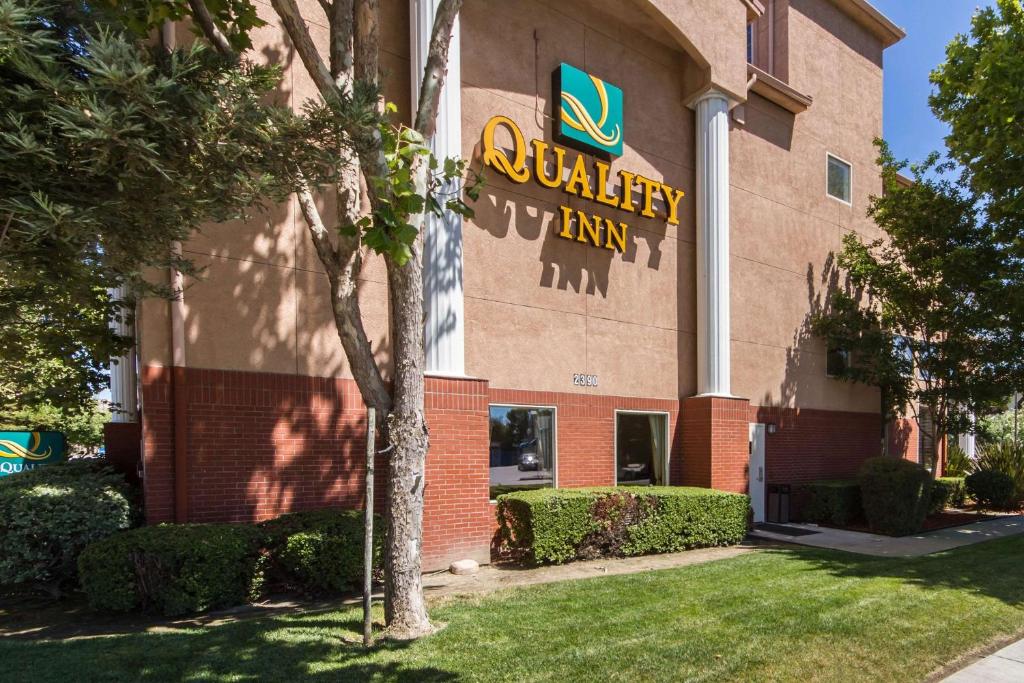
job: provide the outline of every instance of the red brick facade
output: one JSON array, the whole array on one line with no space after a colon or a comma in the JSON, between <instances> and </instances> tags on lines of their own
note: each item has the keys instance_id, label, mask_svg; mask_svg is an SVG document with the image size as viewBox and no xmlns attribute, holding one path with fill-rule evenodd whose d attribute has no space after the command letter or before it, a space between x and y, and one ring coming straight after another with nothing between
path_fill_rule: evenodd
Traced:
<instances>
[{"instance_id":1,"label":"red brick facade","mask_svg":"<svg viewBox=\"0 0 1024 683\"><path fill-rule=\"evenodd\" d=\"M428 456L423 550L425 570L445 567L452 559L471 557L486 562L495 525L493 505L489 504L489 404L553 406L556 410L556 478L559 487L613 485L615 481L615 414L617 410L664 412L669 415L669 482L746 492L749 422L775 423L777 432L766 437L766 478L769 483L792 483L853 476L863 460L879 452L879 424L877 414L752 407L744 398L694 397L680 401L490 388L486 380L429 377L426 386L426 407L431 443ZM177 488L187 502L185 510L175 508L174 382L169 368L147 367L141 372L146 511L148 521L258 521L291 511L322 507L363 507L365 431L365 407L353 380L195 369L180 371L185 393L185 486ZM382 508L387 460L378 458L378 509ZM916 447L915 434L901 436L904 448Z\"/></svg>"}]
</instances>

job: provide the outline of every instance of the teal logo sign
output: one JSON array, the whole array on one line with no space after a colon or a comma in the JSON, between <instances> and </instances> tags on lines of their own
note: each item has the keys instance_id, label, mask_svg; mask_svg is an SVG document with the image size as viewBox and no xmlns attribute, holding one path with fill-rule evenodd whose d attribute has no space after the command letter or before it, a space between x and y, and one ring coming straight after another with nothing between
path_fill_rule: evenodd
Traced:
<instances>
[{"instance_id":1,"label":"teal logo sign","mask_svg":"<svg viewBox=\"0 0 1024 683\"><path fill-rule=\"evenodd\" d=\"M63 460L66 452L66 442L63 433L52 431L20 432L10 431L0 431L0 476L4 476Z\"/></svg>"},{"instance_id":2,"label":"teal logo sign","mask_svg":"<svg viewBox=\"0 0 1024 683\"><path fill-rule=\"evenodd\" d=\"M553 80L557 110L555 114L555 136L558 141L586 152L607 158L621 155L623 147L623 94L621 89L566 63L561 63L554 73Z\"/></svg>"}]
</instances>

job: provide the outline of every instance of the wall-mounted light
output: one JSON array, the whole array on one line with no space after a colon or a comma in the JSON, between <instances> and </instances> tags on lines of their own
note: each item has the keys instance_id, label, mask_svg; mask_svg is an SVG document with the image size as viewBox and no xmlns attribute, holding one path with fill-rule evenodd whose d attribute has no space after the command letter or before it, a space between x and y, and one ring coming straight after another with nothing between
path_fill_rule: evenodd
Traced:
<instances>
[{"instance_id":1,"label":"wall-mounted light","mask_svg":"<svg viewBox=\"0 0 1024 683\"><path fill-rule=\"evenodd\" d=\"M766 427L767 434L774 435L778 431L778 427L776 423L768 423Z\"/></svg>"}]
</instances>

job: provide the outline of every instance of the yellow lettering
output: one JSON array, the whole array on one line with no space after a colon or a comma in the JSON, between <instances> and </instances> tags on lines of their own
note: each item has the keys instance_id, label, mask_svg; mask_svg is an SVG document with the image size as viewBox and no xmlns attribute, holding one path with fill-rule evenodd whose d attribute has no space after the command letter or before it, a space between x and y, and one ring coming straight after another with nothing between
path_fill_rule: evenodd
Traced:
<instances>
[{"instance_id":1,"label":"yellow lettering","mask_svg":"<svg viewBox=\"0 0 1024 683\"><path fill-rule=\"evenodd\" d=\"M605 219L606 238L605 247L608 249L615 249L621 253L624 253L626 249L626 236L628 228L627 224L621 222L616 225L611 219Z\"/></svg>"},{"instance_id":2,"label":"yellow lettering","mask_svg":"<svg viewBox=\"0 0 1024 683\"><path fill-rule=\"evenodd\" d=\"M564 191L593 201L593 194L589 186L589 182L586 174L585 159L584 155L579 155L576 160L568 181L565 185Z\"/></svg>"},{"instance_id":3,"label":"yellow lettering","mask_svg":"<svg viewBox=\"0 0 1024 683\"><path fill-rule=\"evenodd\" d=\"M600 229L602 219L598 216L593 216L594 220L592 223L590 218L581 211L577 211L577 229L578 227L577 241L584 243L588 243L588 236L591 243L596 246L600 246Z\"/></svg>"},{"instance_id":4,"label":"yellow lettering","mask_svg":"<svg viewBox=\"0 0 1024 683\"><path fill-rule=\"evenodd\" d=\"M529 178L530 173L526 163L526 143L522 132L510 118L503 116L495 116L488 121L483 130L482 143L484 148L483 159L484 164L493 168L510 179L514 183L525 183ZM510 161L505 151L495 147L494 135L498 126L503 126L509 130L513 140L513 148L514 159Z\"/></svg>"},{"instance_id":5,"label":"yellow lettering","mask_svg":"<svg viewBox=\"0 0 1024 683\"><path fill-rule=\"evenodd\" d=\"M653 208L653 193L656 187L660 186L659 182L638 175L635 180L643 186L643 206L639 215L650 218L656 217Z\"/></svg>"},{"instance_id":6,"label":"yellow lettering","mask_svg":"<svg viewBox=\"0 0 1024 683\"><path fill-rule=\"evenodd\" d=\"M563 205L559 207L561 214L561 222L562 228L558 235L559 237L572 240L573 236L570 229L571 215L572 208Z\"/></svg>"},{"instance_id":7,"label":"yellow lettering","mask_svg":"<svg viewBox=\"0 0 1024 683\"><path fill-rule=\"evenodd\" d=\"M618 173L621 181L621 191L619 208L625 211L634 211L635 207L632 196L633 190L633 180L636 176L635 174L621 169Z\"/></svg>"},{"instance_id":8,"label":"yellow lettering","mask_svg":"<svg viewBox=\"0 0 1024 683\"><path fill-rule=\"evenodd\" d=\"M612 207L619 207L619 201L617 197L607 195L606 191L608 178L608 173L610 169L609 165L599 160L595 160L596 174L596 201Z\"/></svg>"},{"instance_id":9,"label":"yellow lettering","mask_svg":"<svg viewBox=\"0 0 1024 683\"><path fill-rule=\"evenodd\" d=\"M532 144L534 151L534 179L542 186L549 188L557 188L561 185L563 172L564 160L564 149L557 146L551 146L554 152L555 162L555 167L550 179L545 172L545 154L548 147L547 143L537 139L533 139Z\"/></svg>"},{"instance_id":10,"label":"yellow lettering","mask_svg":"<svg viewBox=\"0 0 1024 683\"><path fill-rule=\"evenodd\" d=\"M685 192L681 190L677 190L662 183L661 188L668 209L667 214L667 222L674 225L679 225L678 211L680 200L685 196Z\"/></svg>"}]
</instances>

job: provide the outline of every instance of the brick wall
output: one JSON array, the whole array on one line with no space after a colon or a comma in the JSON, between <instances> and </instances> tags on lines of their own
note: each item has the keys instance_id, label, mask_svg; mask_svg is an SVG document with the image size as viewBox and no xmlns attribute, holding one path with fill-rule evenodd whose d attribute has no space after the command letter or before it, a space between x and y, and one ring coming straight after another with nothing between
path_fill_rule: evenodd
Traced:
<instances>
[{"instance_id":1,"label":"brick wall","mask_svg":"<svg viewBox=\"0 0 1024 683\"><path fill-rule=\"evenodd\" d=\"M709 487L732 492L745 493L748 487L747 470L749 459L749 402L745 399L705 396L684 399L682 413L682 435L683 465L681 483L690 486Z\"/></svg>"}]
</instances>

